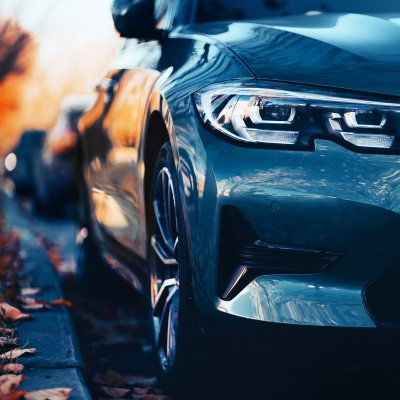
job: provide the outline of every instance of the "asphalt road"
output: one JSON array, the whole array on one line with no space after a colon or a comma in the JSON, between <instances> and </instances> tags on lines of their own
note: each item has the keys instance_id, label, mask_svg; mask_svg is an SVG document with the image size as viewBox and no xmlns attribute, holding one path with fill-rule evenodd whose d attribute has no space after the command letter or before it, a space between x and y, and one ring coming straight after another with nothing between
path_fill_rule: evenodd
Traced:
<instances>
[{"instance_id":1,"label":"asphalt road","mask_svg":"<svg viewBox=\"0 0 400 400\"><path fill-rule=\"evenodd\" d=\"M69 279L65 280L64 290L67 298L71 299L74 305L72 312L83 356L87 369L87 380L95 398L102 397L93 381L95 374L111 370L123 375L147 377L151 382L155 374L155 367L152 355L146 313L146 305L143 299L117 277L111 276L107 284L101 287L76 290ZM197 387L185 388L182 399L268 399L268 378L251 361L236 370L232 369L232 364L241 364L240 360L231 359L224 365L228 368L221 368L221 364L211 363L206 367L204 378L200 379ZM360 369L331 383L317 398L327 400L342 399L400 399L400 375L398 370L370 368ZM72 218L56 219L47 219L33 215L29 201L20 202L20 217L26 220L25 229L33 230L38 234L51 239L55 250L60 252L62 262L59 268L68 273L74 270L76 228ZM310 398L298 395L297 399Z\"/></svg>"}]
</instances>

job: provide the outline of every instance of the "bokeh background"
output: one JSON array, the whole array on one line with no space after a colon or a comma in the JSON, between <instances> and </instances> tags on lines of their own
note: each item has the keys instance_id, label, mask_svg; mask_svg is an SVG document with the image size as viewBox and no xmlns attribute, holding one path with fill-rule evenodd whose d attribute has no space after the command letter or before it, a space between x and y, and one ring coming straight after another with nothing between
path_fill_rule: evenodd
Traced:
<instances>
[{"instance_id":1,"label":"bokeh background","mask_svg":"<svg viewBox=\"0 0 400 400\"><path fill-rule=\"evenodd\" d=\"M55 122L63 99L68 95L92 93L97 81L106 71L121 45L121 40L114 29L109 9L110 0L0 0L0 84L0 157L15 145L21 133L27 129L49 129Z\"/></svg>"}]
</instances>

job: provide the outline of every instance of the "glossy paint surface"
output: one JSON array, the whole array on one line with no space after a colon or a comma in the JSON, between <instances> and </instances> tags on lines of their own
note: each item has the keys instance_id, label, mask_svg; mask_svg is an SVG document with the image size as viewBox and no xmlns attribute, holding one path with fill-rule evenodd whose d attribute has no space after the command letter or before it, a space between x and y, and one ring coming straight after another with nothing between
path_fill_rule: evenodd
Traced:
<instances>
[{"instance_id":1,"label":"glossy paint surface","mask_svg":"<svg viewBox=\"0 0 400 400\"><path fill-rule=\"evenodd\" d=\"M259 21L218 23L197 25L184 28L183 32L204 34L227 45L251 68L257 78L343 88L395 95L400 95L400 78L398 73L400 66L400 14L380 15L338 14L326 13L319 15L292 16Z\"/></svg>"},{"instance_id":2,"label":"glossy paint surface","mask_svg":"<svg viewBox=\"0 0 400 400\"><path fill-rule=\"evenodd\" d=\"M163 40L140 43L128 41L107 78L116 81L112 94L100 89L97 104L82 118L81 129L85 152L84 174L99 243L119 259L124 258L133 270L135 257L146 260L147 245L145 180L152 170L145 162L146 149L159 133L150 128L153 115L161 117L173 149L181 189L182 207L188 235L195 300L202 318L218 318L221 313L273 323L319 326L372 327L376 325L365 306L362 295L368 284L383 273L398 266L400 230L400 158L394 155L358 154L327 140L317 140L315 152L249 148L227 141L206 128L200 120L192 95L196 90L216 82L257 78L288 81L395 95L400 94L400 28L394 15L391 20L373 16L328 15L296 17L259 22L206 24L180 27ZM345 254L329 271L320 274L260 276L234 299L228 302L219 300L217 290L220 220L221 209L225 204L238 208L262 240L277 243L331 249Z\"/></svg>"}]
</instances>

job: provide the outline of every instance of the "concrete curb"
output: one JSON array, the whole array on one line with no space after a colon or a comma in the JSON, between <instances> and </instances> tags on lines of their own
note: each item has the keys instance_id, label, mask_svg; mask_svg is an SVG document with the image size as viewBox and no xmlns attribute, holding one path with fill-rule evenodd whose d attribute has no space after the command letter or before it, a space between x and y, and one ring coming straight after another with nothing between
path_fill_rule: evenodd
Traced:
<instances>
[{"instance_id":1,"label":"concrete curb","mask_svg":"<svg viewBox=\"0 0 400 400\"><path fill-rule=\"evenodd\" d=\"M46 311L28 311L33 319L23 323L19 327L19 346L34 347L38 350L35 354L21 357L18 361L25 365L24 374L27 378L20 387L24 390L29 391L60 387L73 388L70 400L87 400L92 399L84 379L84 367L73 324L68 311L62 307ZM28 221L24 219L17 207L11 200L5 196L3 205L7 221L9 227L18 230L21 234L21 248L24 260L23 275L29 277L32 286L44 289L38 297L45 300L53 300L63 297L58 276L51 264L44 249L39 244L27 225Z\"/></svg>"}]
</instances>

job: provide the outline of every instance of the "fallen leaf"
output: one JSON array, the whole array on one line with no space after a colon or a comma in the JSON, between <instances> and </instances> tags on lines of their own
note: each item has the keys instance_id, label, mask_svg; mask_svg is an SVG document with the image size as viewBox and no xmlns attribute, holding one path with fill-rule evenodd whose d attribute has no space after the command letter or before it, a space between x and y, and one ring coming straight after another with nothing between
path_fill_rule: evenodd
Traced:
<instances>
[{"instance_id":1,"label":"fallen leaf","mask_svg":"<svg viewBox=\"0 0 400 400\"><path fill-rule=\"evenodd\" d=\"M71 308L72 306L72 302L69 300L61 299L57 299L44 303L47 304L48 304L52 306L63 306L67 308Z\"/></svg>"},{"instance_id":2,"label":"fallen leaf","mask_svg":"<svg viewBox=\"0 0 400 400\"><path fill-rule=\"evenodd\" d=\"M9 359L15 359L25 354L32 354L36 352L36 348L22 349L16 348L18 349L14 349L2 354L0 354L0 359L4 359L2 360Z\"/></svg>"},{"instance_id":3,"label":"fallen leaf","mask_svg":"<svg viewBox=\"0 0 400 400\"><path fill-rule=\"evenodd\" d=\"M19 309L18 309L12 306L5 302L0 302L0 315L6 320L17 321L23 319L28 319L31 317L27 314L22 313Z\"/></svg>"},{"instance_id":4,"label":"fallen leaf","mask_svg":"<svg viewBox=\"0 0 400 400\"><path fill-rule=\"evenodd\" d=\"M67 400L69 397L72 391L72 389L68 388L55 388L53 389L48 389L36 391L25 393L24 398L26 400Z\"/></svg>"},{"instance_id":5,"label":"fallen leaf","mask_svg":"<svg viewBox=\"0 0 400 400\"><path fill-rule=\"evenodd\" d=\"M25 394L25 391L18 389L14 389L16 390L13 390L9 393L6 395L2 396L2 400L18 400L22 399Z\"/></svg>"},{"instance_id":6,"label":"fallen leaf","mask_svg":"<svg viewBox=\"0 0 400 400\"><path fill-rule=\"evenodd\" d=\"M44 308L48 308L58 306L63 306L68 308L72 307L72 302L68 300L62 299L58 299L49 301L36 298L22 296L20 299L23 303L22 306L24 309L35 310L39 310Z\"/></svg>"},{"instance_id":7,"label":"fallen leaf","mask_svg":"<svg viewBox=\"0 0 400 400\"><path fill-rule=\"evenodd\" d=\"M22 296L34 296L38 294L41 290L40 288L22 288L20 292Z\"/></svg>"},{"instance_id":8,"label":"fallen leaf","mask_svg":"<svg viewBox=\"0 0 400 400\"><path fill-rule=\"evenodd\" d=\"M24 367L22 364L14 363L8 363L10 364L5 364L2 368L3 372L7 374L19 374L23 372Z\"/></svg>"},{"instance_id":9,"label":"fallen leaf","mask_svg":"<svg viewBox=\"0 0 400 400\"><path fill-rule=\"evenodd\" d=\"M22 302L27 305L33 304L37 304L37 300L35 298L27 296L21 296L20 298L21 302Z\"/></svg>"},{"instance_id":10,"label":"fallen leaf","mask_svg":"<svg viewBox=\"0 0 400 400\"><path fill-rule=\"evenodd\" d=\"M5 375L0 376L0 397L2 400L3 396L3 395L7 395L12 391L18 388L24 378L25 377L22 375L8 374Z\"/></svg>"},{"instance_id":11,"label":"fallen leaf","mask_svg":"<svg viewBox=\"0 0 400 400\"><path fill-rule=\"evenodd\" d=\"M107 395L113 398L113 399L126 397L125 396L129 393L130 393L130 389L118 388L114 387L114 388L103 386L99 388Z\"/></svg>"},{"instance_id":12,"label":"fallen leaf","mask_svg":"<svg viewBox=\"0 0 400 400\"><path fill-rule=\"evenodd\" d=\"M24 304L23 303L22 308L26 310L33 311L41 310L45 308L45 305L43 304L34 303L32 304Z\"/></svg>"},{"instance_id":13,"label":"fallen leaf","mask_svg":"<svg viewBox=\"0 0 400 400\"><path fill-rule=\"evenodd\" d=\"M2 347L6 345L17 345L17 338L1 337L0 338L0 346Z\"/></svg>"}]
</instances>

